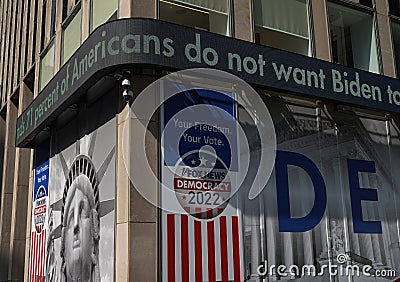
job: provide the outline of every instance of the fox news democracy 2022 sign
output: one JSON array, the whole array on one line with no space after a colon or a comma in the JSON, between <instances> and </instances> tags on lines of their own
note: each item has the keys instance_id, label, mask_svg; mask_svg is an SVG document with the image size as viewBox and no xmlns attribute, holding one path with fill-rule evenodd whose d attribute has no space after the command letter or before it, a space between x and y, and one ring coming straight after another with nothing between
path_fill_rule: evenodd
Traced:
<instances>
[{"instance_id":1,"label":"fox news democracy 2022 sign","mask_svg":"<svg viewBox=\"0 0 400 282\"><path fill-rule=\"evenodd\" d=\"M400 84L398 80L367 72L341 66L327 62L211 33L151 19L125 19L107 23L97 28L60 70L17 120L17 129L16 142L17 146L26 146L36 133L42 129L70 103L82 93L102 75L127 64L153 65L175 69L182 69L206 67L228 71L250 83L281 91L287 91L301 95L336 100L341 102L393 112L400 112Z\"/></svg>"}]
</instances>

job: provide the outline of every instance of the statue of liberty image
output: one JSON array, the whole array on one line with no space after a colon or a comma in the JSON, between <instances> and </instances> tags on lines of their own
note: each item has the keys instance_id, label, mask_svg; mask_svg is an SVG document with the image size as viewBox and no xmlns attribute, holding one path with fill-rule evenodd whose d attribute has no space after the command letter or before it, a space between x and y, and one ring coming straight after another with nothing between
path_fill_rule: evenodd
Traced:
<instances>
[{"instance_id":1,"label":"statue of liberty image","mask_svg":"<svg viewBox=\"0 0 400 282\"><path fill-rule=\"evenodd\" d=\"M87 152L83 153L80 150L80 141L78 140L75 147L77 151L72 163L68 166L64 158L63 153L58 154L59 159L65 179L62 196L57 202L52 204L50 211L49 222L49 237L47 243L46 272L46 281L79 281L96 282L101 281L99 259L100 225L100 218L114 209L114 202L108 201L101 209L101 204L99 196L99 185L115 153L115 145L97 170L92 160L96 138L96 131L90 136ZM55 229L53 229L53 208L58 211L61 211L61 224ZM54 246L54 239L61 238L59 253L55 253ZM54 257L58 256L58 260Z\"/></svg>"}]
</instances>

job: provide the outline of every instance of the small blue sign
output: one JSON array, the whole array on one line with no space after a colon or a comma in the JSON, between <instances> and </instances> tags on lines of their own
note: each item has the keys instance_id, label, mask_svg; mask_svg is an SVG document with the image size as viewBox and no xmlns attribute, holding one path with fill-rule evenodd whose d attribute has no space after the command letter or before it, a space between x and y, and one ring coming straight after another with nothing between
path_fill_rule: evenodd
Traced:
<instances>
[{"instance_id":1,"label":"small blue sign","mask_svg":"<svg viewBox=\"0 0 400 282\"><path fill-rule=\"evenodd\" d=\"M49 161L47 161L35 168L34 175L35 175L34 182L34 201L48 195L48 191L49 173Z\"/></svg>"}]
</instances>

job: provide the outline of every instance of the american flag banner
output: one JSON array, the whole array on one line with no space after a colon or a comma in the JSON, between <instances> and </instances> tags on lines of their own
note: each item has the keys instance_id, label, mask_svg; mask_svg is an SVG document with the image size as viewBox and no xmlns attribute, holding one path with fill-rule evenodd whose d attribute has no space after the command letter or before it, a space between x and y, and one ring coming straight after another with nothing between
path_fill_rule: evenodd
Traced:
<instances>
[{"instance_id":1,"label":"american flag banner","mask_svg":"<svg viewBox=\"0 0 400 282\"><path fill-rule=\"evenodd\" d=\"M163 136L162 143L163 159L162 182L164 188L161 192L162 224L162 282L244 281L241 218L235 195L237 189L236 180L239 170L235 94L230 87L221 92L220 80L204 82L207 87L201 88L186 85L180 80L163 83L162 95L168 99L163 103L162 126Z\"/></svg>"},{"instance_id":2,"label":"american flag banner","mask_svg":"<svg viewBox=\"0 0 400 282\"><path fill-rule=\"evenodd\" d=\"M46 244L46 230L42 230L39 234L35 231L32 231L31 235L30 256L30 281L35 282L44 282L45 272L44 274L45 266Z\"/></svg>"},{"instance_id":3,"label":"american flag banner","mask_svg":"<svg viewBox=\"0 0 400 282\"><path fill-rule=\"evenodd\" d=\"M30 253L29 276L31 282L45 282L46 249L47 235L48 203L48 193L49 171L49 160L39 166L34 171L34 181L33 194L32 213L31 234Z\"/></svg>"},{"instance_id":4,"label":"american flag banner","mask_svg":"<svg viewBox=\"0 0 400 282\"><path fill-rule=\"evenodd\" d=\"M198 282L207 281L243 281L243 268L241 228L240 217L236 215L222 215L212 220L199 220L187 214L179 214L163 213L163 281L169 282L178 281L194 281Z\"/></svg>"}]
</instances>

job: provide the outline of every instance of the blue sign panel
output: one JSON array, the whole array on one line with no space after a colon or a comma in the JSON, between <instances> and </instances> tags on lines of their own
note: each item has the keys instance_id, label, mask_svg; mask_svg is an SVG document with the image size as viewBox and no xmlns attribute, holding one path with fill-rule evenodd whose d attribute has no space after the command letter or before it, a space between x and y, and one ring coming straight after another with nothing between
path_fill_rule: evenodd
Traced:
<instances>
[{"instance_id":1,"label":"blue sign panel","mask_svg":"<svg viewBox=\"0 0 400 282\"><path fill-rule=\"evenodd\" d=\"M168 99L164 105L164 161L166 166L175 166L181 157L186 166L195 167L199 166L222 169L228 169L232 171L238 171L237 146L237 142L235 114L235 106L233 94L223 94L215 91L202 89L197 89L182 92ZM215 150L216 156L215 163L202 158L197 154L201 149L206 147L210 147Z\"/></svg>"},{"instance_id":2,"label":"blue sign panel","mask_svg":"<svg viewBox=\"0 0 400 282\"><path fill-rule=\"evenodd\" d=\"M48 194L49 171L49 161L47 161L36 168L35 169L34 190L34 200L40 199L47 196Z\"/></svg>"}]
</instances>

